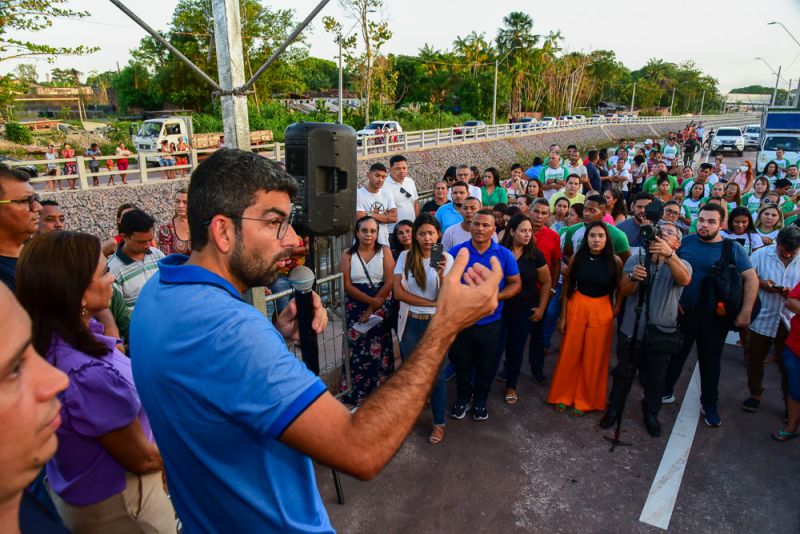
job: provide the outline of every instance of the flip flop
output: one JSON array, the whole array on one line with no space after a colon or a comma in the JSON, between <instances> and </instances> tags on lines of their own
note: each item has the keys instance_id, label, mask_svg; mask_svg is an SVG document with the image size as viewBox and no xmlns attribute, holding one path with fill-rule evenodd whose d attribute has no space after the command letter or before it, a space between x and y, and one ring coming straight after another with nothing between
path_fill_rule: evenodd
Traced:
<instances>
[{"instance_id":1,"label":"flip flop","mask_svg":"<svg viewBox=\"0 0 800 534\"><path fill-rule=\"evenodd\" d=\"M427 440L430 445L438 445L443 441L445 433L445 425L434 425L431 433Z\"/></svg>"},{"instance_id":2,"label":"flip flop","mask_svg":"<svg viewBox=\"0 0 800 534\"><path fill-rule=\"evenodd\" d=\"M799 433L794 433L788 432L782 429L773 432L772 437L777 441L784 442L796 438L800 435Z\"/></svg>"},{"instance_id":3,"label":"flip flop","mask_svg":"<svg viewBox=\"0 0 800 534\"><path fill-rule=\"evenodd\" d=\"M510 388L506 390L504 398L505 402L509 405L511 405L515 404L518 400L518 395L516 391L517 390L511 389Z\"/></svg>"},{"instance_id":4,"label":"flip flop","mask_svg":"<svg viewBox=\"0 0 800 534\"><path fill-rule=\"evenodd\" d=\"M554 408L556 412L561 413L565 413L567 409L566 405L562 403L554 404Z\"/></svg>"},{"instance_id":5,"label":"flip flop","mask_svg":"<svg viewBox=\"0 0 800 534\"><path fill-rule=\"evenodd\" d=\"M576 418L584 416L585 414L584 412L575 408L572 408L569 413L569 417Z\"/></svg>"}]
</instances>

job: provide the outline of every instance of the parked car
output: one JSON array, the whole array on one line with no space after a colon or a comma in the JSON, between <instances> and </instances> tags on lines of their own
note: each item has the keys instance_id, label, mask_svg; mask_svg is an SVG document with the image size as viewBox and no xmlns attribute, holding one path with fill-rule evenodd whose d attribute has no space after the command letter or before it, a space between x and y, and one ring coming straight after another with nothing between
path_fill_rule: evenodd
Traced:
<instances>
[{"instance_id":1,"label":"parked car","mask_svg":"<svg viewBox=\"0 0 800 534\"><path fill-rule=\"evenodd\" d=\"M536 123L538 122L536 118L530 117L524 117L519 119L515 124L515 130L526 130L534 128Z\"/></svg>"},{"instance_id":2,"label":"parked car","mask_svg":"<svg viewBox=\"0 0 800 534\"><path fill-rule=\"evenodd\" d=\"M402 133L403 129L397 121L380 121L373 121L362 129L356 132L359 146L361 144L362 138L369 136L375 135L379 128L385 133L387 129L396 133Z\"/></svg>"},{"instance_id":3,"label":"parked car","mask_svg":"<svg viewBox=\"0 0 800 534\"><path fill-rule=\"evenodd\" d=\"M546 127L554 127L556 124L556 118L551 116L545 116L538 122L542 123Z\"/></svg>"},{"instance_id":4,"label":"parked car","mask_svg":"<svg viewBox=\"0 0 800 534\"><path fill-rule=\"evenodd\" d=\"M712 156L719 152L730 151L735 151L740 158L742 156L745 146L745 140L741 129L737 127L722 127L717 130L710 144L711 152Z\"/></svg>"},{"instance_id":5,"label":"parked car","mask_svg":"<svg viewBox=\"0 0 800 534\"><path fill-rule=\"evenodd\" d=\"M745 144L745 148L752 147L758 148L760 139L761 129L760 124L750 124L745 127L744 132Z\"/></svg>"},{"instance_id":6,"label":"parked car","mask_svg":"<svg viewBox=\"0 0 800 534\"><path fill-rule=\"evenodd\" d=\"M463 133L466 135L474 135L487 127L484 121L476 120L470 120L463 123L462 127L458 127L454 129L454 133L459 135Z\"/></svg>"},{"instance_id":7,"label":"parked car","mask_svg":"<svg viewBox=\"0 0 800 534\"><path fill-rule=\"evenodd\" d=\"M605 122L606 118L606 117L600 114L594 114L589 118L589 122L594 123L600 123Z\"/></svg>"},{"instance_id":8,"label":"parked car","mask_svg":"<svg viewBox=\"0 0 800 534\"><path fill-rule=\"evenodd\" d=\"M18 169L22 170L29 174L33 178L38 177L38 171L35 165L11 165L23 161L21 160L4 155L0 155L0 163Z\"/></svg>"},{"instance_id":9,"label":"parked car","mask_svg":"<svg viewBox=\"0 0 800 534\"><path fill-rule=\"evenodd\" d=\"M575 120L577 123L581 123L586 122L586 117L583 115L578 114L580 115L575 115Z\"/></svg>"}]
</instances>

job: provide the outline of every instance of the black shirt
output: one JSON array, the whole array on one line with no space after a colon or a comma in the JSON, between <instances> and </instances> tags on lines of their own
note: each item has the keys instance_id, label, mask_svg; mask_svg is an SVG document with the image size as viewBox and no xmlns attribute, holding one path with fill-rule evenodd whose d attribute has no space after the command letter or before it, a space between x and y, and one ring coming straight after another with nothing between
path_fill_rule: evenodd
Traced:
<instances>
[{"instance_id":1,"label":"black shirt","mask_svg":"<svg viewBox=\"0 0 800 534\"><path fill-rule=\"evenodd\" d=\"M586 296L595 298L612 295L617 285L615 273L604 259L598 256L591 255L579 263L573 263L573 275L576 282L576 290Z\"/></svg>"},{"instance_id":2,"label":"black shirt","mask_svg":"<svg viewBox=\"0 0 800 534\"><path fill-rule=\"evenodd\" d=\"M19 516L21 534L68 534L69 531L62 525L59 518L45 508L29 490L25 489L21 500Z\"/></svg>"},{"instance_id":3,"label":"black shirt","mask_svg":"<svg viewBox=\"0 0 800 534\"><path fill-rule=\"evenodd\" d=\"M6 284L13 293L15 293L15 272L16 270L17 258L4 256L0 256L0 281Z\"/></svg>"},{"instance_id":4,"label":"black shirt","mask_svg":"<svg viewBox=\"0 0 800 534\"><path fill-rule=\"evenodd\" d=\"M421 212L432 213L436 213L440 206L434 201L436 200L430 200L423 205L421 209Z\"/></svg>"},{"instance_id":5,"label":"black shirt","mask_svg":"<svg viewBox=\"0 0 800 534\"><path fill-rule=\"evenodd\" d=\"M536 248L534 259L524 259L521 256L517 261L522 284L522 289L517 295L505 301L503 309L503 315L510 317L520 314L524 314L528 318L531 313L531 309L537 306L539 302L538 285L538 269L547 265L544 255Z\"/></svg>"}]
</instances>

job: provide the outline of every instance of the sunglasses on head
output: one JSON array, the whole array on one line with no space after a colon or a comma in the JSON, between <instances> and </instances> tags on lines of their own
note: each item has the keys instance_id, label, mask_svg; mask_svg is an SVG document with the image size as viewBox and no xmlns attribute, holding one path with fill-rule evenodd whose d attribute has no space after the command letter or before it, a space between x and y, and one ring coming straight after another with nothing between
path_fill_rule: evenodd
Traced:
<instances>
[{"instance_id":1,"label":"sunglasses on head","mask_svg":"<svg viewBox=\"0 0 800 534\"><path fill-rule=\"evenodd\" d=\"M413 196L402 187L398 190L400 190L400 192L404 194L407 198L411 198Z\"/></svg>"}]
</instances>

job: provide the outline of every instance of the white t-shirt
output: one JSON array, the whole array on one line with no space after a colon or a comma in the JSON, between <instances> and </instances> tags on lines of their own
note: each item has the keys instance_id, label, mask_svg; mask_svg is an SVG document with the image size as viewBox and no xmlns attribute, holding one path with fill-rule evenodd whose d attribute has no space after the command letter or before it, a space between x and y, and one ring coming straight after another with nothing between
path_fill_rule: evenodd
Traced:
<instances>
[{"instance_id":1,"label":"white t-shirt","mask_svg":"<svg viewBox=\"0 0 800 534\"><path fill-rule=\"evenodd\" d=\"M383 185L382 189L390 193L393 197L395 205L397 209L398 221L405 220L414 221L416 217L414 206L418 199L418 195L415 183L412 178L407 176L402 183L397 183L391 176L386 179ZM389 233L393 231L396 223L387 224Z\"/></svg>"},{"instance_id":2,"label":"white t-shirt","mask_svg":"<svg viewBox=\"0 0 800 534\"><path fill-rule=\"evenodd\" d=\"M430 259L422 259L426 277L424 292L417 283L413 273L409 272L409 276L405 277L405 267L408 251L402 251L397 260L395 267L394 274L403 276L405 278L408 292L416 296L433 301L437 300L440 287L440 283L438 274L434 268L430 266ZM412 313L421 314L432 314L436 313L436 307L409 305L409 309ZM444 252L445 262L445 275L449 272L452 267L454 260L450 253Z\"/></svg>"},{"instance_id":3,"label":"white t-shirt","mask_svg":"<svg viewBox=\"0 0 800 534\"><path fill-rule=\"evenodd\" d=\"M565 181L568 174L566 167L560 166L554 169L548 165L543 167L539 174L540 182L543 184L555 183L557 181ZM546 190L543 192L544 198L548 200L556 193L564 189L563 185L558 187L559 188Z\"/></svg>"},{"instance_id":4,"label":"white t-shirt","mask_svg":"<svg viewBox=\"0 0 800 534\"><path fill-rule=\"evenodd\" d=\"M356 211L362 211L369 215L374 211L383 214L396 207L392 194L387 191L383 188L376 193L371 193L364 187L360 187L357 192L357 200ZM389 245L389 235L388 224L383 223L379 223L378 242L387 246Z\"/></svg>"},{"instance_id":5,"label":"white t-shirt","mask_svg":"<svg viewBox=\"0 0 800 534\"><path fill-rule=\"evenodd\" d=\"M469 231L463 229L460 222L451 226L445 230L441 241L446 252L455 245L462 243L471 239L471 235ZM496 243L498 240L496 231L492 236L492 240Z\"/></svg>"},{"instance_id":6,"label":"white t-shirt","mask_svg":"<svg viewBox=\"0 0 800 534\"><path fill-rule=\"evenodd\" d=\"M631 181L631 177L628 169L629 167L626 163L626 167L621 171L614 167L609 170L609 176L614 177L622 177L626 178L626 182L622 182L621 191L628 191L628 185ZM613 182L611 183L615 185L619 182Z\"/></svg>"},{"instance_id":7,"label":"white t-shirt","mask_svg":"<svg viewBox=\"0 0 800 534\"><path fill-rule=\"evenodd\" d=\"M761 236L757 233L752 232L747 234L737 235L728 231L720 231L720 233L724 238L735 239L743 239L744 241L743 246L748 256L755 250L764 246Z\"/></svg>"}]
</instances>

